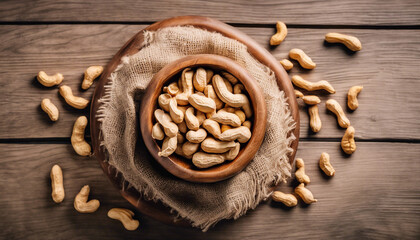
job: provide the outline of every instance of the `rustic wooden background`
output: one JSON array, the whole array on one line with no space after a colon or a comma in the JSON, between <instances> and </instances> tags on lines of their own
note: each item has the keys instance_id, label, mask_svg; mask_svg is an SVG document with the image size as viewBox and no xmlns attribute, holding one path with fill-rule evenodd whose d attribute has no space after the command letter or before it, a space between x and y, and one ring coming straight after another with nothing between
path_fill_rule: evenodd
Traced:
<instances>
[{"instance_id":1,"label":"rustic wooden background","mask_svg":"<svg viewBox=\"0 0 420 240\"><path fill-rule=\"evenodd\" d=\"M212 239L337 238L420 239L420 97L420 4L419 0L395 1L364 0L320 1L262 1L258 3L244 0L214 1L201 0L161 1L102 1L82 0L53 1L49 0L21 1L6 0L0 2L0 224L0 239ZM178 15L201 15L215 18L237 27L255 39L278 59L286 57L289 49L295 47L304 49L317 64L316 70L306 71L297 66L290 74L299 73L311 80L328 79L338 91L334 96L323 95L321 99L335 98L344 106L348 87L361 83L365 87L359 96L360 108L348 115L356 130L357 150L350 158L341 151L339 142L344 131L338 127L334 116L326 112L324 104L319 105L324 128L317 134L311 133L308 127L308 115L305 106L301 104L301 138L297 156L304 158L312 181L309 187L319 201L311 206L301 205L291 209L267 201L237 220L222 221L206 233L192 228L180 228L163 224L136 212L141 227L135 232L125 231L120 223L106 217L107 210L113 207L132 208L111 185L95 160L77 156L72 149L69 138L74 120L80 115L87 115L89 110L75 110L65 104L58 94L57 88L49 89L41 86L35 78L38 71L43 70L49 73L60 72L65 75L65 83L77 90L76 94L90 98L94 88L82 92L80 85L84 69L89 65L106 64L118 49L136 32L153 22ZM92 187L91 196L101 201L101 208L93 214L79 214L73 208L73 197L85 183ZM66 200L58 205L52 202L50 195L49 171L53 164L60 164L64 170ZM335 31L355 35L363 42L363 50L354 54L339 45L324 43L323 38L326 33ZM287 22L289 33L285 42L275 48L269 48L268 42L277 20ZM50 122L39 106L41 98L50 97L60 110L60 120L54 124ZM330 179L324 177L316 164L322 151L329 152L337 175ZM295 181L279 186L283 191L291 191Z\"/></svg>"}]
</instances>

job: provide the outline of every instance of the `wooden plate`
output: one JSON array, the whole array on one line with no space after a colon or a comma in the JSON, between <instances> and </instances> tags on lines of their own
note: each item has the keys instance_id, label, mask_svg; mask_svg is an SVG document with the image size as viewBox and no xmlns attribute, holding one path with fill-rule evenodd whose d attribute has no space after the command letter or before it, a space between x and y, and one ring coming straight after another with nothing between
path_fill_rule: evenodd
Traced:
<instances>
[{"instance_id":1,"label":"wooden plate","mask_svg":"<svg viewBox=\"0 0 420 240\"><path fill-rule=\"evenodd\" d=\"M205 182L207 183L220 181L232 177L238 173L249 164L257 152L264 138L266 127L266 121L267 115L265 99L262 91L255 79L249 74L247 70L231 59L222 56L209 54L200 54L198 55L191 55L177 60L167 65L158 72L153 78L149 84L143 98L140 111L140 124L143 140L151 155L168 171L174 175L185 180L193 182ZM200 169L194 166L191 160L186 159L175 154L168 157L164 157L157 155L161 150L161 144L154 140L151 136L154 123L154 112L157 107L157 100L162 91L163 86L168 85L170 82L177 81L182 70L186 68L196 68L201 67L214 70L216 75L220 71L224 71L228 72L237 78L244 86L252 105L254 113L252 120L252 136L246 144L241 144L241 150L236 158L232 161L228 161L210 168Z\"/></svg>"},{"instance_id":2,"label":"wooden plate","mask_svg":"<svg viewBox=\"0 0 420 240\"><path fill-rule=\"evenodd\" d=\"M163 222L183 226L189 226L188 221L181 221L173 222L174 218L170 213L170 209L162 204L144 200L139 192L132 188L127 190L123 184L121 174L116 174L116 170L105 161L106 155L100 145L102 138L99 133L99 128L100 124L97 120L96 113L100 105L98 100L104 95L104 87L108 81L110 75L120 63L123 56L136 54L143 46L143 35L144 31L155 31L161 28L176 26L183 26L188 25L214 32L218 32L227 37L237 40L246 45L250 53L263 64L272 69L276 76L279 89L284 90L293 117L296 122L296 127L293 132L296 137L291 146L294 150L290 157L290 163L293 164L299 140L300 121L299 116L298 107L293 87L287 74L280 64L267 50L262 47L251 38L242 32L233 27L216 20L210 18L198 16L182 16L164 20L153 24L134 35L115 55L105 68L100 80L97 82L92 100L90 116L90 123L92 140L92 144L95 156L99 162L104 172L113 184L117 187L124 198L125 198L142 213Z\"/></svg>"}]
</instances>

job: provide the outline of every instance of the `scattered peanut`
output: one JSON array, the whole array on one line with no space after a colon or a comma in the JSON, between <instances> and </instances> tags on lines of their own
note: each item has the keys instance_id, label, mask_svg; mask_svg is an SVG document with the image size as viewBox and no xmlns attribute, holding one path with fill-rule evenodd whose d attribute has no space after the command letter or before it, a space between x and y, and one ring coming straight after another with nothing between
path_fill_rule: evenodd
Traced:
<instances>
[{"instance_id":1,"label":"scattered peanut","mask_svg":"<svg viewBox=\"0 0 420 240\"><path fill-rule=\"evenodd\" d=\"M330 157L328 153L324 152L321 155L319 162L319 165L320 167L326 175L331 177L335 175L335 170L331 164L330 161Z\"/></svg>"},{"instance_id":2,"label":"scattered peanut","mask_svg":"<svg viewBox=\"0 0 420 240\"><path fill-rule=\"evenodd\" d=\"M63 175L61 167L58 165L54 165L51 170L50 174L52 190L52 194L51 194L53 201L57 203L61 203L64 200L65 194L63 183Z\"/></svg>"},{"instance_id":3,"label":"scattered peanut","mask_svg":"<svg viewBox=\"0 0 420 240\"><path fill-rule=\"evenodd\" d=\"M175 152L177 146L178 140L177 134L176 136L172 137L165 137L165 138L162 144L162 148L160 152L159 151L158 156L167 157L171 155L171 154Z\"/></svg>"},{"instance_id":4,"label":"scattered peanut","mask_svg":"<svg viewBox=\"0 0 420 240\"><path fill-rule=\"evenodd\" d=\"M81 116L76 119L76 120L74 124L72 133L71 138L71 143L75 152L81 156L89 156L91 153L91 146L85 141L84 136L85 129L87 125L88 121L86 117L85 116Z\"/></svg>"},{"instance_id":5,"label":"scattered peanut","mask_svg":"<svg viewBox=\"0 0 420 240\"><path fill-rule=\"evenodd\" d=\"M330 43L341 43L345 45L346 47L352 51L360 51L362 48L361 41L360 43L359 39L353 36L337 33L329 33L325 35L325 40Z\"/></svg>"},{"instance_id":6,"label":"scattered peanut","mask_svg":"<svg viewBox=\"0 0 420 240\"><path fill-rule=\"evenodd\" d=\"M327 109L334 113L337 117L337 120L341 128L346 128L350 126L350 121L346 116L342 108L339 103L335 100L333 99L329 99L326 103L326 105Z\"/></svg>"},{"instance_id":7,"label":"scattered peanut","mask_svg":"<svg viewBox=\"0 0 420 240\"><path fill-rule=\"evenodd\" d=\"M296 206L298 202L296 197L292 194L288 194L278 191L274 191L272 195L271 196L274 201L283 203L284 205L288 207L292 207Z\"/></svg>"},{"instance_id":8,"label":"scattered peanut","mask_svg":"<svg viewBox=\"0 0 420 240\"><path fill-rule=\"evenodd\" d=\"M295 192L306 204L310 204L316 202L318 201L313 197L313 193L306 188L305 187L304 183L302 183L297 187L295 188Z\"/></svg>"},{"instance_id":9,"label":"scattered peanut","mask_svg":"<svg viewBox=\"0 0 420 240\"><path fill-rule=\"evenodd\" d=\"M288 71L292 69L294 65L293 64L290 60L286 59L284 59L280 61L280 63L286 71Z\"/></svg>"},{"instance_id":10,"label":"scattered peanut","mask_svg":"<svg viewBox=\"0 0 420 240\"><path fill-rule=\"evenodd\" d=\"M350 126L346 129L346 130L344 135L341 141L341 146L344 152L348 154L351 154L356 151L356 146L354 138L355 131L354 127Z\"/></svg>"},{"instance_id":11,"label":"scattered peanut","mask_svg":"<svg viewBox=\"0 0 420 240\"><path fill-rule=\"evenodd\" d=\"M59 117L59 111L57 107L52 103L50 99L43 99L41 103L41 107L44 112L46 112L51 120L52 121L57 121Z\"/></svg>"},{"instance_id":12,"label":"scattered peanut","mask_svg":"<svg viewBox=\"0 0 420 240\"><path fill-rule=\"evenodd\" d=\"M127 209L119 208L113 208L109 210L107 215L108 215L109 218L118 220L123 224L124 228L130 231L136 230L137 229L139 225L139 221L134 219L133 220L134 213L131 211Z\"/></svg>"},{"instance_id":13,"label":"scattered peanut","mask_svg":"<svg viewBox=\"0 0 420 240\"><path fill-rule=\"evenodd\" d=\"M89 103L89 101L88 100L81 97L77 97L73 95L71 88L68 86L64 85L59 88L59 92L61 96L65 99L66 103L67 103L71 106L77 109L83 109L87 107Z\"/></svg>"},{"instance_id":14,"label":"scattered peanut","mask_svg":"<svg viewBox=\"0 0 420 240\"><path fill-rule=\"evenodd\" d=\"M357 109L359 104L358 103L357 97L360 92L363 88L363 86L354 86L350 88L348 92L348 103L347 101L348 106L351 110L355 110Z\"/></svg>"},{"instance_id":15,"label":"scattered peanut","mask_svg":"<svg viewBox=\"0 0 420 240\"><path fill-rule=\"evenodd\" d=\"M296 49L291 49L289 52L289 57L292 59L297 60L302 67L306 69L313 69L317 66L316 65L312 60L303 50L295 48Z\"/></svg>"},{"instance_id":16,"label":"scattered peanut","mask_svg":"<svg viewBox=\"0 0 420 240\"><path fill-rule=\"evenodd\" d=\"M100 204L100 203L97 199L93 199L87 202L90 190L90 189L89 185L85 185L76 196L74 200L74 207L78 212L83 213L90 213L94 212L99 208Z\"/></svg>"},{"instance_id":17,"label":"scattered peanut","mask_svg":"<svg viewBox=\"0 0 420 240\"><path fill-rule=\"evenodd\" d=\"M304 162L303 159L299 158L296 158L296 167L297 169L295 173L296 179L301 183L308 184L310 183L310 179L308 175L306 175L305 170Z\"/></svg>"},{"instance_id":18,"label":"scattered peanut","mask_svg":"<svg viewBox=\"0 0 420 240\"><path fill-rule=\"evenodd\" d=\"M52 76L47 75L44 71L40 71L37 76L37 80L43 85L47 87L51 87L60 84L63 80L64 78L62 74L58 73Z\"/></svg>"},{"instance_id":19,"label":"scattered peanut","mask_svg":"<svg viewBox=\"0 0 420 240\"><path fill-rule=\"evenodd\" d=\"M85 70L84 77L82 84L82 89L86 90L87 89L92 85L94 80L102 74L103 70L104 70L102 66L90 66Z\"/></svg>"},{"instance_id":20,"label":"scattered peanut","mask_svg":"<svg viewBox=\"0 0 420 240\"><path fill-rule=\"evenodd\" d=\"M321 101L319 97L314 95L305 95L307 96L303 96L302 99L303 100L305 104L310 105L315 105L320 103Z\"/></svg>"},{"instance_id":21,"label":"scattered peanut","mask_svg":"<svg viewBox=\"0 0 420 240\"><path fill-rule=\"evenodd\" d=\"M303 93L298 90L294 90L294 92L297 98L303 98L304 97Z\"/></svg>"},{"instance_id":22,"label":"scattered peanut","mask_svg":"<svg viewBox=\"0 0 420 240\"><path fill-rule=\"evenodd\" d=\"M284 40L288 33L286 25L282 22L278 21L276 24L276 30L277 30L276 34L273 35L270 40L270 45L278 45Z\"/></svg>"},{"instance_id":23,"label":"scattered peanut","mask_svg":"<svg viewBox=\"0 0 420 240\"><path fill-rule=\"evenodd\" d=\"M317 105L313 105L308 108L308 110L310 118L310 126L312 131L314 132L318 132L321 130L322 124L319 113L318 107Z\"/></svg>"},{"instance_id":24,"label":"scattered peanut","mask_svg":"<svg viewBox=\"0 0 420 240\"><path fill-rule=\"evenodd\" d=\"M296 86L300 88L304 89L308 91L313 91L320 90L322 89L328 91L329 93L333 93L337 92L335 90L330 83L324 80L323 80L316 82L310 82L297 75L294 75L292 78L292 83Z\"/></svg>"}]
</instances>

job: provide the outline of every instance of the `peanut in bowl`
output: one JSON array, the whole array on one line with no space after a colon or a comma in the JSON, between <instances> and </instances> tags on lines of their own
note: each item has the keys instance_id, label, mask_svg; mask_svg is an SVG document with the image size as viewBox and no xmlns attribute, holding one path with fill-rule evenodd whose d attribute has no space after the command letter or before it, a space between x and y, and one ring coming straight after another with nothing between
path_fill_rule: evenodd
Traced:
<instances>
[{"instance_id":1,"label":"peanut in bowl","mask_svg":"<svg viewBox=\"0 0 420 240\"><path fill-rule=\"evenodd\" d=\"M245 69L231 59L217 55L201 54L186 57L173 62L161 69L150 82L142 101L140 115L140 126L143 140L152 156L168 171L174 175L185 180L195 182L214 182L223 180L235 175L248 165L255 155L263 140L265 134L267 113L263 94L257 83Z\"/></svg>"}]
</instances>

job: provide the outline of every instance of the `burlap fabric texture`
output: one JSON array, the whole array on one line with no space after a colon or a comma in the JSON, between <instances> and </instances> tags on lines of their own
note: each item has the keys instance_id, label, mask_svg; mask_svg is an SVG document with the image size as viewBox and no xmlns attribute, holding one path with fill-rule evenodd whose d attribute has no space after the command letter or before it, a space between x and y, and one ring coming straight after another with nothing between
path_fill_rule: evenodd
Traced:
<instances>
[{"instance_id":1,"label":"burlap fabric texture","mask_svg":"<svg viewBox=\"0 0 420 240\"><path fill-rule=\"evenodd\" d=\"M148 200L159 201L172 209L172 214L178 218L184 218L190 221L193 226L200 228L204 231L222 219L238 218L249 210L254 208L271 194L270 187L290 177L291 168L287 155L293 151L289 146L296 137L288 135L295 126L283 92L279 90L274 74L271 69L260 63L247 51L247 47L243 44L220 34L188 26L178 26L165 28L152 32L144 32L144 47L136 54L123 57L122 62L110 76L110 83L105 86L105 95L99 100L102 104L98 111L98 119L101 123L100 128L100 133L104 137L101 146L106 150L108 163L117 169L129 183L129 187L134 187ZM193 183L174 177L161 167L149 154L143 143L139 129L138 112L142 94L155 74L167 64L185 56L196 54L215 54L224 56L232 59L248 70L263 90L267 106L267 129L263 143L253 160L242 172L231 178L220 182L207 184Z\"/></svg>"}]
</instances>

